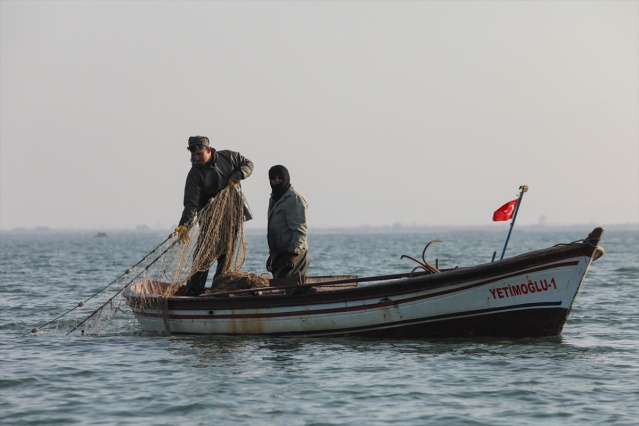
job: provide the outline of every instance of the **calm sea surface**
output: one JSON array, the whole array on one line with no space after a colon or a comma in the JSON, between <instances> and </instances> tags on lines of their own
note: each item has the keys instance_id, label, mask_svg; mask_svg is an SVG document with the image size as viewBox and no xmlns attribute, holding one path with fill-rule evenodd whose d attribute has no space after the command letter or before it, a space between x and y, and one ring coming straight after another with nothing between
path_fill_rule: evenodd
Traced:
<instances>
[{"instance_id":1,"label":"calm sea surface","mask_svg":"<svg viewBox=\"0 0 639 426\"><path fill-rule=\"evenodd\" d=\"M38 424L261 425L570 425L638 425L639 412L639 232L607 229L601 243L607 253L591 266L561 338L512 339L381 340L358 338L286 338L163 336L144 334L133 320L127 320L109 335L76 337L47 327L35 336L28 332L57 318L110 283L164 240L165 235L134 233L109 234L107 238L96 238L91 234L1 234L0 245L0 423L16 425ZM401 234L311 234L311 275L356 274L363 276L410 271L415 264L399 257L404 254L419 258L427 241L438 237L446 241L429 247L427 258L432 264L437 257L442 268L490 262L494 250L500 255L506 231L424 231ZM548 231L514 230L506 256L581 239L592 229ZM246 271L264 273L266 242L264 235L249 235ZM92 312L79 309L72 312L80 319Z\"/></svg>"}]
</instances>

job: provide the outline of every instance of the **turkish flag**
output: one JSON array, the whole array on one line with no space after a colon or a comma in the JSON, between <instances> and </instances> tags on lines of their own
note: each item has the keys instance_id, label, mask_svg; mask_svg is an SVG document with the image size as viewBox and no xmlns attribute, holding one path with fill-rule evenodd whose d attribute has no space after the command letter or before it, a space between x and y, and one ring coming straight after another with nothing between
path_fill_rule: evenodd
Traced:
<instances>
[{"instance_id":1,"label":"turkish flag","mask_svg":"<svg viewBox=\"0 0 639 426\"><path fill-rule=\"evenodd\" d=\"M494 212L493 217L493 221L506 221L510 219L513 215L518 201L518 199L510 201L502 206Z\"/></svg>"}]
</instances>

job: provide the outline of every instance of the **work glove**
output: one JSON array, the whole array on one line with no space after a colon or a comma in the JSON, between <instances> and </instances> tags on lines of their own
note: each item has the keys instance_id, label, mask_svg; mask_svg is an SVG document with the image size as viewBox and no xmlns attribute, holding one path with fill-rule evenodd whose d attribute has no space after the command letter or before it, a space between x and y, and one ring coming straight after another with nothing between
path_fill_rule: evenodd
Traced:
<instances>
[{"instance_id":1,"label":"work glove","mask_svg":"<svg viewBox=\"0 0 639 426\"><path fill-rule=\"evenodd\" d=\"M179 240L180 243L188 243L190 239L187 227L183 225L179 225L175 230L173 234L173 236L177 236Z\"/></svg>"},{"instance_id":2,"label":"work glove","mask_svg":"<svg viewBox=\"0 0 639 426\"><path fill-rule=\"evenodd\" d=\"M229 178L228 181L228 186L231 187L232 187L240 182L240 180L236 173L234 175Z\"/></svg>"},{"instance_id":3,"label":"work glove","mask_svg":"<svg viewBox=\"0 0 639 426\"><path fill-rule=\"evenodd\" d=\"M268 272L272 272L271 259L271 257L270 254L266 262L266 269Z\"/></svg>"},{"instance_id":4,"label":"work glove","mask_svg":"<svg viewBox=\"0 0 639 426\"><path fill-rule=\"evenodd\" d=\"M291 259L292 258L290 258L286 260L285 266L285 270L289 271L294 269L295 263L294 265L294 260ZM291 257L294 259L296 258L296 255Z\"/></svg>"}]
</instances>

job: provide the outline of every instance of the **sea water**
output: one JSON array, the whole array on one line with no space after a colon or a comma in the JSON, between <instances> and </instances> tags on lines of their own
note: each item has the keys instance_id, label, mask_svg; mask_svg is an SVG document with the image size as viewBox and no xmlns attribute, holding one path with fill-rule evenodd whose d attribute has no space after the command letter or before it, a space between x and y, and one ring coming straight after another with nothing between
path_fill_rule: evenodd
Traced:
<instances>
[{"instance_id":1,"label":"sea water","mask_svg":"<svg viewBox=\"0 0 639 426\"><path fill-rule=\"evenodd\" d=\"M29 331L58 317L98 291L149 252L167 236L156 233L110 233L102 239L86 233L26 232L0 235L0 424L157 425L524 425L638 424L639 412L639 232L634 228L606 230L601 244L607 253L591 266L561 337L525 339L485 338L403 340L359 338L288 338L155 335L144 333L135 325L108 336L70 336L45 330L32 336ZM354 274L365 276L410 271L416 264L402 255L420 259L427 241L439 238L445 241L429 246L425 259L444 268L490 262L495 251L499 259L506 236L504 232L479 230L424 230L378 233L347 232L310 234L311 275ZM529 230L514 230L505 257L582 238L593 229ZM265 235L248 234L248 258L243 270L262 273L267 255Z\"/></svg>"}]
</instances>

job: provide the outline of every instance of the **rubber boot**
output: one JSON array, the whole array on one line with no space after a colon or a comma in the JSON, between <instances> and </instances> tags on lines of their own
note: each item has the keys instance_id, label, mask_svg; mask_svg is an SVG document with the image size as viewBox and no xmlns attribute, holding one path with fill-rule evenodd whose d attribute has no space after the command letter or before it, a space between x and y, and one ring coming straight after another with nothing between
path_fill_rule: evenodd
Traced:
<instances>
[{"instance_id":1,"label":"rubber boot","mask_svg":"<svg viewBox=\"0 0 639 426\"><path fill-rule=\"evenodd\" d=\"M218 257L217 262L216 271L213 278L213 283L217 277L222 274L223 270L223 267L226 260L226 254L222 254Z\"/></svg>"},{"instance_id":2,"label":"rubber boot","mask_svg":"<svg viewBox=\"0 0 639 426\"><path fill-rule=\"evenodd\" d=\"M187 296L191 296L195 297L200 295L204 290L206 281L208 274L208 270L206 271L200 271L195 273L187 282L185 286L186 287L185 294Z\"/></svg>"}]
</instances>

